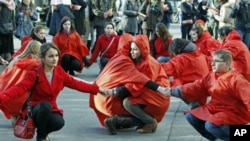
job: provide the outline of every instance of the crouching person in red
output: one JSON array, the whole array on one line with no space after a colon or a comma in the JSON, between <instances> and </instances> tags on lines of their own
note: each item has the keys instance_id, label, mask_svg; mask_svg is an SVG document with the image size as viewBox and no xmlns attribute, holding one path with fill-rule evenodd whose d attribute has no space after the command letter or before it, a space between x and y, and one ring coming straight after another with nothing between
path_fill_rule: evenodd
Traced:
<instances>
[{"instance_id":1,"label":"crouching person in red","mask_svg":"<svg viewBox=\"0 0 250 141\"><path fill-rule=\"evenodd\" d=\"M36 141L48 141L48 134L54 131L61 129L64 125L63 110L59 108L56 101L58 96L60 92L65 86L69 88L77 90L82 92L95 93L99 93L103 94L104 90L103 88L99 88L96 84L91 84L75 79L64 71L61 67L57 65L59 58L59 50L54 44L50 43L46 43L41 46L40 52L41 64L37 69L39 71L32 70L27 74L21 82L16 85L11 87L5 91L0 94L0 105L9 101L14 98L19 96L31 89L36 79L36 74L39 73L38 81L34 88L31 95L32 113L32 117L34 121L35 125L37 129L37 134Z\"/></svg>"},{"instance_id":2,"label":"crouching person in red","mask_svg":"<svg viewBox=\"0 0 250 141\"><path fill-rule=\"evenodd\" d=\"M117 129L121 128L136 127L136 133L152 133L156 131L159 122L161 122L169 107L170 102L170 98L163 95L165 88L170 86L166 73L160 64L150 55L149 42L146 35L138 35L133 37L129 34L123 34L120 39L118 47L118 51L114 57L112 57L110 61L97 78L95 82L100 86L107 88L113 88L114 91L108 90L110 98L99 94L90 96L90 105L94 110L101 124L106 127L111 135L117 134Z\"/></svg>"},{"instance_id":3,"label":"crouching person in red","mask_svg":"<svg viewBox=\"0 0 250 141\"><path fill-rule=\"evenodd\" d=\"M191 101L196 100L203 97L211 96L211 100L206 104L194 109L190 110L190 112L186 114L186 118L189 123L204 137L209 140L213 141L217 139L228 141L230 140L230 130L229 125L244 125L250 122L250 99L249 90L250 84L243 75L231 69L232 60L232 56L230 51L226 50L218 50L213 54L212 59L212 69L213 71L203 78L194 82L182 85L177 87L170 90L170 95Z\"/></svg>"}]
</instances>

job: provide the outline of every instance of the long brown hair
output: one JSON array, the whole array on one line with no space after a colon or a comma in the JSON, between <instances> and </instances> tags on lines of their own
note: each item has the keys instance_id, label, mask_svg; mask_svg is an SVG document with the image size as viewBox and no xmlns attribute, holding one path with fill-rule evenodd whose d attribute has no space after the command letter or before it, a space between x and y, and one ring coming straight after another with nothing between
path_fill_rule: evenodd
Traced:
<instances>
[{"instance_id":1,"label":"long brown hair","mask_svg":"<svg viewBox=\"0 0 250 141\"><path fill-rule=\"evenodd\" d=\"M169 31L165 25L166 24L159 22L161 23L157 23L156 25L156 29L158 29L159 34L162 41L165 49L168 49L169 45L168 42L165 42L170 38L172 38L172 36ZM155 48L155 43L154 45L156 38L157 40L156 30L152 36L151 40L150 41L150 46L151 50L153 48Z\"/></svg>"}]
</instances>

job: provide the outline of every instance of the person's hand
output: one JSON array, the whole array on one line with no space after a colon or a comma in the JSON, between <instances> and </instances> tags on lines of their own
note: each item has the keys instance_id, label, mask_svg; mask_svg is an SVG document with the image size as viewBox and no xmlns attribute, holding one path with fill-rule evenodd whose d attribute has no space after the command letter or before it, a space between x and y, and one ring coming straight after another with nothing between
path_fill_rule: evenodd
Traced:
<instances>
[{"instance_id":1,"label":"person's hand","mask_svg":"<svg viewBox=\"0 0 250 141\"><path fill-rule=\"evenodd\" d=\"M23 12L22 10L23 14L30 16L32 15L32 12L29 10L23 10Z\"/></svg>"},{"instance_id":2,"label":"person's hand","mask_svg":"<svg viewBox=\"0 0 250 141\"><path fill-rule=\"evenodd\" d=\"M105 89L100 87L99 89L99 93L106 97L112 96L112 89Z\"/></svg>"},{"instance_id":3,"label":"person's hand","mask_svg":"<svg viewBox=\"0 0 250 141\"><path fill-rule=\"evenodd\" d=\"M90 65L87 58L85 57L84 56L83 60L86 68L88 68L92 65Z\"/></svg>"},{"instance_id":4,"label":"person's hand","mask_svg":"<svg viewBox=\"0 0 250 141\"><path fill-rule=\"evenodd\" d=\"M10 63L4 59L0 57L0 64L4 65L8 65Z\"/></svg>"},{"instance_id":5,"label":"person's hand","mask_svg":"<svg viewBox=\"0 0 250 141\"><path fill-rule=\"evenodd\" d=\"M112 8L110 8L107 12L107 16L109 17L113 15Z\"/></svg>"},{"instance_id":6,"label":"person's hand","mask_svg":"<svg viewBox=\"0 0 250 141\"><path fill-rule=\"evenodd\" d=\"M159 92L165 96L171 96L171 88L167 87L166 88L159 86L157 90Z\"/></svg>"},{"instance_id":7,"label":"person's hand","mask_svg":"<svg viewBox=\"0 0 250 141\"><path fill-rule=\"evenodd\" d=\"M26 15L31 16L32 16L32 11L30 10L26 10Z\"/></svg>"}]
</instances>

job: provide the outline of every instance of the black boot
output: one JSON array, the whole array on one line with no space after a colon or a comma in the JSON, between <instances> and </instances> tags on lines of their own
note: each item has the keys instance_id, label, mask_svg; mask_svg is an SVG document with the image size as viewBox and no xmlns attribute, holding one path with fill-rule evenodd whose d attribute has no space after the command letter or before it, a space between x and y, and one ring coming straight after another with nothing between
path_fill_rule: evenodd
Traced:
<instances>
[{"instance_id":1,"label":"black boot","mask_svg":"<svg viewBox=\"0 0 250 141\"><path fill-rule=\"evenodd\" d=\"M117 121L116 127L117 129L126 128L131 128L132 126L132 118L130 117L124 117L120 116Z\"/></svg>"},{"instance_id":2,"label":"black boot","mask_svg":"<svg viewBox=\"0 0 250 141\"><path fill-rule=\"evenodd\" d=\"M117 134L117 130L115 129L120 128L127 128L132 126L132 118L128 117L117 116L113 116L113 117L106 118L105 120L105 124L109 131L111 135L115 135Z\"/></svg>"}]
</instances>

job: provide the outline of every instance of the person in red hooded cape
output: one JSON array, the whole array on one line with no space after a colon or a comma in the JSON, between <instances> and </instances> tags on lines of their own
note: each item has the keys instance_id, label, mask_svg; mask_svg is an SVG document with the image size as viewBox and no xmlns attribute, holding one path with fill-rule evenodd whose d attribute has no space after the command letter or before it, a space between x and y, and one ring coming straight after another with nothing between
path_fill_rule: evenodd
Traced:
<instances>
[{"instance_id":1,"label":"person in red hooded cape","mask_svg":"<svg viewBox=\"0 0 250 141\"><path fill-rule=\"evenodd\" d=\"M220 42L212 37L208 30L205 30L204 25L200 21L202 20L197 20L195 24L193 26L190 32L190 33L192 40L200 51L205 55L208 63L207 62L210 71L212 71L211 65L211 60L213 52L214 52L219 49L220 49Z\"/></svg>"},{"instance_id":2,"label":"person in red hooded cape","mask_svg":"<svg viewBox=\"0 0 250 141\"><path fill-rule=\"evenodd\" d=\"M165 71L168 76L173 76L173 80L171 82L171 87L174 87L188 83L193 82L200 79L205 76L209 73L209 70L205 55L200 52L200 51L195 44L188 40L179 38L175 38L172 42L169 48L169 52L172 57L170 61L166 63L161 63L161 64ZM183 101L190 105L191 110L192 109L198 107L199 105L203 105L205 104L207 99L203 98L198 101L193 101L187 102L189 101Z\"/></svg>"},{"instance_id":3,"label":"person in red hooded cape","mask_svg":"<svg viewBox=\"0 0 250 141\"><path fill-rule=\"evenodd\" d=\"M147 123L143 123L139 129L140 133L154 132L157 127L157 123L161 121L169 107L170 98L162 95L161 87L168 87L170 86L168 78L160 64L150 55L149 42L147 36L143 35L138 35L134 38L129 34L124 33L120 38L117 54L113 57L111 59L100 75L96 78L95 83L100 86L107 88L116 88L121 86L126 87L130 95L128 99L131 105L136 104L142 105L146 108L142 109L154 119L154 123L150 123L150 128ZM119 96L105 97L98 94L94 96L90 96L90 107L93 108L102 126L106 126L104 125L111 120L112 124L112 128L108 127L111 134L116 134L116 127L124 126L120 124L126 124L126 126L132 126L133 120L129 117L133 116L124 108L123 104L124 96ZM140 63L135 64L130 56L131 44L132 40L140 48L142 57ZM113 95L119 95L116 90L117 89L113 89ZM152 83L156 87L152 88ZM141 117L135 117L139 119ZM144 129L146 125L147 129Z\"/></svg>"},{"instance_id":4,"label":"person in red hooded cape","mask_svg":"<svg viewBox=\"0 0 250 141\"><path fill-rule=\"evenodd\" d=\"M4 70L0 76L0 90L1 92L15 85L21 81L29 70L33 69L39 66L40 65L39 52L41 44L40 42L32 40L28 45L28 47L20 54L16 56ZM16 117L20 112L20 110L28 95L28 93L24 93L24 94L17 98L12 98L9 102L0 105L0 108L3 112L6 118L9 119L12 117Z\"/></svg>"},{"instance_id":5,"label":"person in red hooded cape","mask_svg":"<svg viewBox=\"0 0 250 141\"><path fill-rule=\"evenodd\" d=\"M230 51L231 51L233 59L233 68L240 73L250 82L250 56L248 48L244 43L239 33L234 29L232 27L224 26L218 30L219 39L221 43L221 49L226 49Z\"/></svg>"},{"instance_id":6,"label":"person in red hooded cape","mask_svg":"<svg viewBox=\"0 0 250 141\"><path fill-rule=\"evenodd\" d=\"M218 139L225 141L230 141L230 125L244 125L250 122L250 99L249 90L250 84L243 75L236 71L231 68L232 60L232 53L226 49L222 49L215 52L212 57L212 69L214 70L201 79L190 83L178 86L170 90L171 95L182 99L186 99L190 101L196 100L205 97L210 96L211 100L207 103L197 108L191 110L185 115L187 120L202 136L211 141L214 141Z\"/></svg>"}]
</instances>

